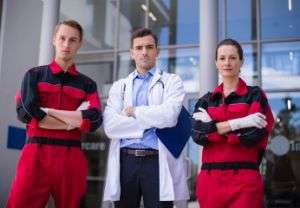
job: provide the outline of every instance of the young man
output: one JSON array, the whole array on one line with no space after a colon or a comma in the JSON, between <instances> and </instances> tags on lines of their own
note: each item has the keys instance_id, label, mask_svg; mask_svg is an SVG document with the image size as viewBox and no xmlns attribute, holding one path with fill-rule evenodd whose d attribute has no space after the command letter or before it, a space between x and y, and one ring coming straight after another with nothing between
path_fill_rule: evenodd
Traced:
<instances>
[{"instance_id":1,"label":"young man","mask_svg":"<svg viewBox=\"0 0 300 208\"><path fill-rule=\"evenodd\" d=\"M132 34L131 41L131 56L136 65L136 70L127 77L114 83L110 90L107 106L104 112L104 129L111 141L108 159L108 169L104 194L104 201L114 201L116 206L122 208L139 208L142 196L144 205L146 208L166 208L173 207L173 201L182 200L186 200L189 196L186 181L186 165L183 153L176 160L173 156L155 134L156 129L176 126L177 118L182 107L182 103L185 95L182 81L177 75L164 72L155 67L156 62L159 52L156 35L149 29L139 29Z\"/></svg>"},{"instance_id":2,"label":"young man","mask_svg":"<svg viewBox=\"0 0 300 208\"><path fill-rule=\"evenodd\" d=\"M23 122L27 124L27 130L28 140L22 151L15 178L7 205L8 208L44 208L51 194L54 199L57 208L76 208L84 206L84 198L86 191L87 161L81 149L81 144L80 140L82 132L87 132L96 130L102 123L101 107L97 91L96 83L91 79L77 71L74 62L75 55L81 46L83 33L82 28L76 21L70 20L59 23L56 27L53 39L53 44L55 48L55 56L53 61L48 65L36 67L27 71L23 80L20 94L17 99L17 110L18 118Z\"/></svg>"}]
</instances>

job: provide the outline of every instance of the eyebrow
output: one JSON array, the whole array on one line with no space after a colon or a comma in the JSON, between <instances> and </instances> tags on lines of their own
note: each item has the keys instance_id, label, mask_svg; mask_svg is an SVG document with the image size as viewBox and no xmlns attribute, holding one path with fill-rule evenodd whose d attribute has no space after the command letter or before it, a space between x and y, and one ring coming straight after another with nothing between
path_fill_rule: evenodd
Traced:
<instances>
[{"instance_id":1,"label":"eyebrow","mask_svg":"<svg viewBox=\"0 0 300 208\"><path fill-rule=\"evenodd\" d=\"M145 44L147 45L140 44L142 45L137 45L133 47L144 47L151 46L155 46L155 44Z\"/></svg>"}]
</instances>

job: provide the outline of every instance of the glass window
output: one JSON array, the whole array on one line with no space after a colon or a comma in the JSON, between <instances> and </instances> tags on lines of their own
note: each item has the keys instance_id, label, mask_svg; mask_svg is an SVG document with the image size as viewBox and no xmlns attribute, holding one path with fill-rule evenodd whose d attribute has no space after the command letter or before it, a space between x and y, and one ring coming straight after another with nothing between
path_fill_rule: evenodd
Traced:
<instances>
[{"instance_id":1,"label":"glass window","mask_svg":"<svg viewBox=\"0 0 300 208\"><path fill-rule=\"evenodd\" d=\"M262 75L263 87L267 89L283 89L300 88L300 42L292 42L288 43L278 43L262 44Z\"/></svg>"},{"instance_id":2,"label":"glass window","mask_svg":"<svg viewBox=\"0 0 300 208\"><path fill-rule=\"evenodd\" d=\"M106 84L108 84L112 82L113 63L111 62L101 62L97 63L81 63L77 65L79 71L84 74L88 76L94 80L97 84L99 94L101 97L102 98L107 97L108 93L107 89L106 88Z\"/></svg>"},{"instance_id":3,"label":"glass window","mask_svg":"<svg viewBox=\"0 0 300 208\"><path fill-rule=\"evenodd\" d=\"M274 0L261 0L261 18L262 24L261 22L262 37L263 39L272 38L291 38L300 37L300 26L299 22L300 18L300 0L280 0L282 1Z\"/></svg>"},{"instance_id":4,"label":"glass window","mask_svg":"<svg viewBox=\"0 0 300 208\"><path fill-rule=\"evenodd\" d=\"M226 9L227 32L226 37L228 37L236 39L240 41L244 41L256 39L255 16L255 1L247 0L239 1L241 0L227 0Z\"/></svg>"},{"instance_id":5,"label":"glass window","mask_svg":"<svg viewBox=\"0 0 300 208\"><path fill-rule=\"evenodd\" d=\"M60 20L70 19L74 19L79 22L82 26L84 30L84 42L83 47L79 50L83 51L87 51L103 49L112 49L114 45L114 41L113 36L115 30L116 16L116 9L115 5L112 1L108 0L84 0L80 1L66 0L61 0L60 15Z\"/></svg>"},{"instance_id":6,"label":"glass window","mask_svg":"<svg viewBox=\"0 0 300 208\"><path fill-rule=\"evenodd\" d=\"M181 78L183 80L184 86L186 92L198 92L199 90L199 49L198 47L196 48L181 49L177 49L161 50L160 55L157 63L157 67L163 70L178 74Z\"/></svg>"},{"instance_id":7,"label":"glass window","mask_svg":"<svg viewBox=\"0 0 300 208\"><path fill-rule=\"evenodd\" d=\"M116 79L119 79L127 77L129 73L131 73L134 69L134 63L130 56L130 53L128 52L123 52L118 54L118 78Z\"/></svg>"},{"instance_id":8,"label":"glass window","mask_svg":"<svg viewBox=\"0 0 300 208\"><path fill-rule=\"evenodd\" d=\"M255 59L255 54L252 45L242 45L242 46L244 53L244 63L242 67L241 68L241 75L240 73L241 78L245 80L246 81L248 85L252 85L256 83L254 83L255 75L254 71Z\"/></svg>"},{"instance_id":9,"label":"glass window","mask_svg":"<svg viewBox=\"0 0 300 208\"><path fill-rule=\"evenodd\" d=\"M199 0L191 0L187 1L183 0L162 0L164 1L150 0L149 21L149 25L152 30L157 34L159 39L160 45L190 44L199 44Z\"/></svg>"},{"instance_id":10,"label":"glass window","mask_svg":"<svg viewBox=\"0 0 300 208\"><path fill-rule=\"evenodd\" d=\"M264 162L265 165L264 178L266 202L267 207L299 207L300 203L300 124L300 93L270 93L268 96L274 114L275 120L271 137L268 144Z\"/></svg>"},{"instance_id":11,"label":"glass window","mask_svg":"<svg viewBox=\"0 0 300 208\"><path fill-rule=\"evenodd\" d=\"M122 50L131 48L130 47L130 40L132 32L139 28L144 27L145 27L145 4L146 6L145 0L121 0L120 3L120 13L119 34L119 48Z\"/></svg>"}]
</instances>

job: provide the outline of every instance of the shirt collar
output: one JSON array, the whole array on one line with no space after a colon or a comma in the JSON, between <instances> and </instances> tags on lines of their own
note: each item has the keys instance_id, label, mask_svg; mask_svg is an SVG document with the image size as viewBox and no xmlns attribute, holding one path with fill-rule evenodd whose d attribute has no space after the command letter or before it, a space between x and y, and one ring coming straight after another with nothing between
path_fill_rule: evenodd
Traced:
<instances>
[{"instance_id":1,"label":"shirt collar","mask_svg":"<svg viewBox=\"0 0 300 208\"><path fill-rule=\"evenodd\" d=\"M238 83L236 90L233 92L235 93L240 96L241 96L245 95L248 91L248 88L245 82L240 77ZM220 84L220 85L215 88L213 92L213 96L217 96L219 95L223 96L223 83Z\"/></svg>"},{"instance_id":2,"label":"shirt collar","mask_svg":"<svg viewBox=\"0 0 300 208\"><path fill-rule=\"evenodd\" d=\"M50 68L53 74L59 74L64 72L64 71L58 64L54 59L50 64ZM75 64L72 65L68 68L67 73L71 75L76 76L79 74L76 68Z\"/></svg>"},{"instance_id":3,"label":"shirt collar","mask_svg":"<svg viewBox=\"0 0 300 208\"><path fill-rule=\"evenodd\" d=\"M151 69L144 75L139 74L137 71L138 70L135 70L133 75L134 79L138 77L140 78L147 77L150 75L153 76L155 73L156 69L154 68Z\"/></svg>"}]
</instances>

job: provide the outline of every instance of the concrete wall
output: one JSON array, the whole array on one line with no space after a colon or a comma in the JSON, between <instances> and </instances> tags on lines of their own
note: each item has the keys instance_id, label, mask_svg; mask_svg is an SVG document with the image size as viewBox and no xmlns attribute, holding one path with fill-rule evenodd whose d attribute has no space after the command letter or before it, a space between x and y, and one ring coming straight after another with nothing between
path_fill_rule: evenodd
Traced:
<instances>
[{"instance_id":1,"label":"concrete wall","mask_svg":"<svg viewBox=\"0 0 300 208\"><path fill-rule=\"evenodd\" d=\"M10 188L12 180L15 174L15 169L21 151L11 149L7 149L7 130L9 125L12 125L25 128L25 126L16 119L14 100L15 91L21 86L21 80L26 70L37 65L38 61L39 48L41 27L42 7L43 4L41 0L3 0L3 15L1 33L1 43L0 48L1 52L0 57L0 104L1 108L0 113L0 172L0 207L4 207Z\"/></svg>"}]
</instances>

